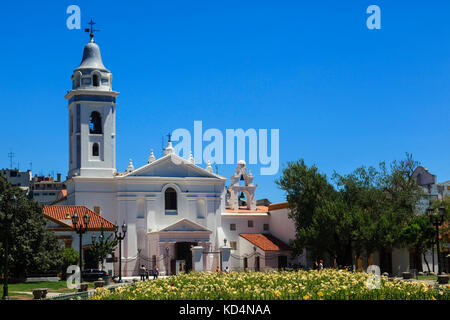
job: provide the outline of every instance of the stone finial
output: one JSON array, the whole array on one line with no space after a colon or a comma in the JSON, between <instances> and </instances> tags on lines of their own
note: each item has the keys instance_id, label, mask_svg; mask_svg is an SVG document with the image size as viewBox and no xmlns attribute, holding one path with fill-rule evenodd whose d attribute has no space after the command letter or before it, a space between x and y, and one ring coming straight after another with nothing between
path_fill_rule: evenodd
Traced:
<instances>
[{"instance_id":1,"label":"stone finial","mask_svg":"<svg viewBox=\"0 0 450 320\"><path fill-rule=\"evenodd\" d=\"M151 163L155 161L156 159L154 155L153 149L151 149L150 155L148 159L148 163Z\"/></svg>"},{"instance_id":2,"label":"stone finial","mask_svg":"<svg viewBox=\"0 0 450 320\"><path fill-rule=\"evenodd\" d=\"M174 149L172 145L172 143L169 139L167 146L164 150L164 156L166 156L166 155L174 153Z\"/></svg>"},{"instance_id":3,"label":"stone finial","mask_svg":"<svg viewBox=\"0 0 450 320\"><path fill-rule=\"evenodd\" d=\"M212 173L212 169L213 171L211 164L209 160L208 161L207 166L205 170L209 172L210 173Z\"/></svg>"},{"instance_id":4,"label":"stone finial","mask_svg":"<svg viewBox=\"0 0 450 320\"><path fill-rule=\"evenodd\" d=\"M193 165L195 162L192 152L193 151L190 152L189 160Z\"/></svg>"},{"instance_id":5,"label":"stone finial","mask_svg":"<svg viewBox=\"0 0 450 320\"><path fill-rule=\"evenodd\" d=\"M129 164L126 170L126 172L130 172L134 171L134 167L131 159L129 159Z\"/></svg>"}]
</instances>

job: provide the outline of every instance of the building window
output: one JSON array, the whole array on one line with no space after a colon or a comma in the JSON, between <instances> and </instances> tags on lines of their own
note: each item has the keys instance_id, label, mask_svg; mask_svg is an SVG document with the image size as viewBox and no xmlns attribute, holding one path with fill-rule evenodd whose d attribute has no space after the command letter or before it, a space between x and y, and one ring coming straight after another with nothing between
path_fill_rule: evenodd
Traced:
<instances>
[{"instance_id":1,"label":"building window","mask_svg":"<svg viewBox=\"0 0 450 320\"><path fill-rule=\"evenodd\" d=\"M177 208L177 195L176 191L172 188L168 188L165 192L165 208L166 214L176 214Z\"/></svg>"},{"instance_id":2,"label":"building window","mask_svg":"<svg viewBox=\"0 0 450 320\"><path fill-rule=\"evenodd\" d=\"M230 241L231 250L237 250L237 242L235 241Z\"/></svg>"},{"instance_id":3,"label":"building window","mask_svg":"<svg viewBox=\"0 0 450 320\"><path fill-rule=\"evenodd\" d=\"M77 104L76 107L76 131L77 133L80 132L80 104Z\"/></svg>"},{"instance_id":4,"label":"building window","mask_svg":"<svg viewBox=\"0 0 450 320\"><path fill-rule=\"evenodd\" d=\"M101 134L102 132L102 121L100 113L96 111L93 111L90 116L90 124L89 122L90 133L97 134Z\"/></svg>"},{"instance_id":5,"label":"building window","mask_svg":"<svg viewBox=\"0 0 450 320\"><path fill-rule=\"evenodd\" d=\"M265 231L269 231L269 224L263 224L263 230Z\"/></svg>"},{"instance_id":6,"label":"building window","mask_svg":"<svg viewBox=\"0 0 450 320\"><path fill-rule=\"evenodd\" d=\"M101 207L99 206L94 206L93 208L94 212L98 214L99 215L100 215L101 209Z\"/></svg>"},{"instance_id":7,"label":"building window","mask_svg":"<svg viewBox=\"0 0 450 320\"><path fill-rule=\"evenodd\" d=\"M234 224L230 224L230 231L236 231L236 224L232 223Z\"/></svg>"},{"instance_id":8,"label":"building window","mask_svg":"<svg viewBox=\"0 0 450 320\"><path fill-rule=\"evenodd\" d=\"M94 74L93 77L93 86L99 86L99 78L98 74Z\"/></svg>"},{"instance_id":9,"label":"building window","mask_svg":"<svg viewBox=\"0 0 450 320\"><path fill-rule=\"evenodd\" d=\"M92 156L99 156L99 145L98 143L94 143L92 149Z\"/></svg>"},{"instance_id":10,"label":"building window","mask_svg":"<svg viewBox=\"0 0 450 320\"><path fill-rule=\"evenodd\" d=\"M248 220L248 226L249 228L253 228L253 220Z\"/></svg>"}]
</instances>

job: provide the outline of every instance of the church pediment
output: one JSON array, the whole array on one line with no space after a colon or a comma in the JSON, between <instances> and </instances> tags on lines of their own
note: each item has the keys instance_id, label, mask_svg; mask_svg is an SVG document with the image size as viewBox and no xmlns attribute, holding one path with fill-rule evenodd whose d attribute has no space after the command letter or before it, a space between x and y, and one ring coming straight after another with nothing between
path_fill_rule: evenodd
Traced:
<instances>
[{"instance_id":1,"label":"church pediment","mask_svg":"<svg viewBox=\"0 0 450 320\"><path fill-rule=\"evenodd\" d=\"M211 231L199 224L192 221L188 219L182 219L158 231L161 233L168 232L166 233L175 232L193 232L212 233Z\"/></svg>"},{"instance_id":2,"label":"church pediment","mask_svg":"<svg viewBox=\"0 0 450 320\"><path fill-rule=\"evenodd\" d=\"M221 179L224 177L209 172L182 158L174 154L169 154L155 161L133 171L123 177L130 177L183 177L214 178Z\"/></svg>"}]
</instances>

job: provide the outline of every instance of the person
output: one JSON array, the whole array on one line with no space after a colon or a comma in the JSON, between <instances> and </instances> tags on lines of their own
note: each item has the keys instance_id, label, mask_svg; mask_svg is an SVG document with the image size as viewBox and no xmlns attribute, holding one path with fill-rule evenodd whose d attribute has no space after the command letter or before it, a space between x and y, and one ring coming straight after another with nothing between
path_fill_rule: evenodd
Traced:
<instances>
[{"instance_id":1,"label":"person","mask_svg":"<svg viewBox=\"0 0 450 320\"><path fill-rule=\"evenodd\" d=\"M224 272L226 273L229 273L230 271L228 266L227 265Z\"/></svg>"},{"instance_id":2,"label":"person","mask_svg":"<svg viewBox=\"0 0 450 320\"><path fill-rule=\"evenodd\" d=\"M319 266L319 270L323 270L324 269L323 260L320 260Z\"/></svg>"},{"instance_id":3,"label":"person","mask_svg":"<svg viewBox=\"0 0 450 320\"><path fill-rule=\"evenodd\" d=\"M216 271L218 273L220 273L220 269L219 266L217 266Z\"/></svg>"},{"instance_id":4,"label":"person","mask_svg":"<svg viewBox=\"0 0 450 320\"><path fill-rule=\"evenodd\" d=\"M319 265L317 261L316 259L313 265L313 270L315 270L319 269Z\"/></svg>"},{"instance_id":5,"label":"person","mask_svg":"<svg viewBox=\"0 0 450 320\"><path fill-rule=\"evenodd\" d=\"M145 279L146 273L146 269L144 265L142 265L140 269L141 282L142 281L146 280Z\"/></svg>"},{"instance_id":6,"label":"person","mask_svg":"<svg viewBox=\"0 0 450 320\"><path fill-rule=\"evenodd\" d=\"M153 274L153 279L155 280L157 279L159 274L159 270L158 267L155 267Z\"/></svg>"}]
</instances>

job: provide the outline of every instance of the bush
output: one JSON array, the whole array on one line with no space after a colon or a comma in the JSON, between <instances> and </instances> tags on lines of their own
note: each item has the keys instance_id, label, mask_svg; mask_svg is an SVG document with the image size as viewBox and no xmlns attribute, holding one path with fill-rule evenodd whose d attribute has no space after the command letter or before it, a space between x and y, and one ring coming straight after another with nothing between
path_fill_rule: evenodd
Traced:
<instances>
[{"instance_id":1,"label":"bush","mask_svg":"<svg viewBox=\"0 0 450 320\"><path fill-rule=\"evenodd\" d=\"M221 299L230 300L337 300L421 300L450 299L450 291L449 287L434 288L424 282L407 282L399 280L389 281L387 277L381 276L379 289L371 289L368 283L369 275L365 273L357 273L344 270L325 269L325 270L302 271L238 272L216 274L212 273L192 273L150 281L144 281L131 285L117 288L113 291L103 288L97 289L93 298L95 300L168 300L175 299L198 300L217 300Z\"/></svg>"}]
</instances>

